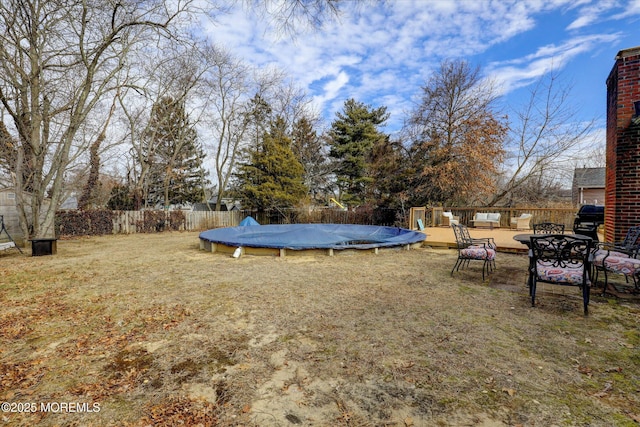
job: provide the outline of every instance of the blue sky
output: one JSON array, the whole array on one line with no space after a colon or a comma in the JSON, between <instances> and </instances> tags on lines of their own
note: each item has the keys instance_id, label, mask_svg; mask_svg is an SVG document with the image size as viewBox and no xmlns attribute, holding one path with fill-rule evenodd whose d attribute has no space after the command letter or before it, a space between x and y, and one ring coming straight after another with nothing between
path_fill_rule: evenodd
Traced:
<instances>
[{"instance_id":1,"label":"blue sky","mask_svg":"<svg viewBox=\"0 0 640 427\"><path fill-rule=\"evenodd\" d=\"M400 127L403 119L420 95L420 88L443 59L461 58L481 67L484 75L494 80L505 105L517 105L527 98L532 83L552 69L573 85L572 94L582 120L597 119L597 131L602 132L605 126L606 80L618 51L640 45L640 0L620 1L552 0L548 1L508 0L389 0L385 2L360 3L345 1L340 20L328 22L318 31L303 32L295 38L273 36L268 21L239 9L218 17L217 24L206 28L210 38L246 61L260 67L275 66L283 70L313 98L315 106L329 123L341 109L346 99L352 98L375 107L386 106L391 115L386 130L391 133Z\"/></svg>"}]
</instances>

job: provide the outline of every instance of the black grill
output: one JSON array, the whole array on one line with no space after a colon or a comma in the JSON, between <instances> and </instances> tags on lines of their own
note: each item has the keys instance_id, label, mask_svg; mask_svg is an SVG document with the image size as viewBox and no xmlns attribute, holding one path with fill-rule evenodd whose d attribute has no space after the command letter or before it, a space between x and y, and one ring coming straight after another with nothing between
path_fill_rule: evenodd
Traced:
<instances>
[{"instance_id":1,"label":"black grill","mask_svg":"<svg viewBox=\"0 0 640 427\"><path fill-rule=\"evenodd\" d=\"M597 231L599 226L604 223L604 206L598 205L582 205L580 208L574 220L573 231L576 234L585 235L592 238L595 242L599 241Z\"/></svg>"}]
</instances>

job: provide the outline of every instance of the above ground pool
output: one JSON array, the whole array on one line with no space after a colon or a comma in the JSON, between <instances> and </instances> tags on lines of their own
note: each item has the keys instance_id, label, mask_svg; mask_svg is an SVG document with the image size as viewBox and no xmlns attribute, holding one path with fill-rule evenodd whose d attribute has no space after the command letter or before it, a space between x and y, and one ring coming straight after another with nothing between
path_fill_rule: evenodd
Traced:
<instances>
[{"instance_id":1,"label":"above ground pool","mask_svg":"<svg viewBox=\"0 0 640 427\"><path fill-rule=\"evenodd\" d=\"M404 247L408 248L415 244L420 244L427 238L424 233L396 227L344 224L304 224L260 225L252 221L243 221L246 225L208 230L203 232L199 235L202 249L211 251L234 252L239 256L238 247L241 252L258 254L262 252L269 254L278 253L282 256L286 250L301 251L326 250L331 256L334 250L344 250L348 249L363 250L376 250L381 248Z\"/></svg>"}]
</instances>

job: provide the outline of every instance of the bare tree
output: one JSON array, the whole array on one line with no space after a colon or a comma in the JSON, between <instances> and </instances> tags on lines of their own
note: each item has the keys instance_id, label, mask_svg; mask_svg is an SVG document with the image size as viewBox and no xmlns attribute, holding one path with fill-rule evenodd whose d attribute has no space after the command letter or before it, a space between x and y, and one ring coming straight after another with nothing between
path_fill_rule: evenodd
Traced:
<instances>
[{"instance_id":1,"label":"bare tree","mask_svg":"<svg viewBox=\"0 0 640 427\"><path fill-rule=\"evenodd\" d=\"M435 71L423 88L422 101L411 115L406 131L411 141L409 148L409 164L412 171L409 186L415 195L415 203L472 203L494 190L494 177L504 153L502 145L506 128L495 107L496 95L492 82L481 78L479 68L471 66L464 60L447 60L442 62L439 69Z\"/></svg>"},{"instance_id":2,"label":"bare tree","mask_svg":"<svg viewBox=\"0 0 640 427\"><path fill-rule=\"evenodd\" d=\"M586 167L599 168L606 166L606 136L602 135L600 140L596 140L590 147L583 151L583 155L575 161L574 167Z\"/></svg>"},{"instance_id":3,"label":"bare tree","mask_svg":"<svg viewBox=\"0 0 640 427\"><path fill-rule=\"evenodd\" d=\"M90 207L95 207L97 203L96 191L100 186L99 178L101 162L100 157L100 152L107 137L106 135L110 121L113 116L116 107L117 93L116 93L108 114L100 132L89 148L90 162L88 176L78 201L78 209L86 209Z\"/></svg>"},{"instance_id":4,"label":"bare tree","mask_svg":"<svg viewBox=\"0 0 640 427\"><path fill-rule=\"evenodd\" d=\"M293 122L304 115L311 115L309 106L310 102L306 94L292 83L286 80L286 75L280 70L273 68L261 70L253 69L220 47L211 45L202 49L201 56L205 70L199 92L203 110L203 126L209 134L211 142L208 148L212 155L215 164L216 198L215 210L219 210L224 196L228 190L236 166L250 144L257 144L267 130L270 121L277 117L286 117L286 128L291 129Z\"/></svg>"},{"instance_id":5,"label":"bare tree","mask_svg":"<svg viewBox=\"0 0 640 427\"><path fill-rule=\"evenodd\" d=\"M27 236L44 237L53 234L55 213L63 194L66 171L76 158L87 150L87 141L77 137L98 104L112 95L121 83L120 76L126 68L131 51L137 47L153 46L160 37L171 35L170 25L185 13L191 2L187 0L182 2L158 1L141 2L130 0L87 2L80 0L8 0L0 2L0 102L12 121L12 130L17 136L16 165L13 177L22 231Z\"/></svg>"},{"instance_id":6,"label":"bare tree","mask_svg":"<svg viewBox=\"0 0 640 427\"><path fill-rule=\"evenodd\" d=\"M525 188L533 189L532 182L546 184L538 189L541 194L552 188L557 187L560 175L567 172L561 169L561 164L574 164L578 148L587 140L593 127L594 120L585 122L578 119L575 98L571 96L570 87L561 84L558 74L552 71L540 78L531 90L527 103L515 113L515 118L509 132L507 167L503 174L503 179L498 192L489 200L488 205L508 204L529 198L521 190ZM536 199L538 195L532 194L531 198Z\"/></svg>"},{"instance_id":7,"label":"bare tree","mask_svg":"<svg viewBox=\"0 0 640 427\"><path fill-rule=\"evenodd\" d=\"M151 126L151 116L154 106L161 104L163 99L170 99L181 105L189 106L189 120L194 125L200 119L201 106L191 101L200 84L204 70L199 60L200 56L192 43L184 39L184 43L171 43L151 52L140 52L134 57L138 68L136 74L145 76L145 80L136 85L129 84L118 98L121 112L120 123L129 147L129 161L128 172L129 184L132 189L136 207L146 206L153 163L161 139L153 133L158 129ZM180 148L188 141L180 140L173 155L178 155Z\"/></svg>"},{"instance_id":8,"label":"bare tree","mask_svg":"<svg viewBox=\"0 0 640 427\"><path fill-rule=\"evenodd\" d=\"M227 188L242 147L245 142L248 124L246 113L251 83L249 67L221 48L214 46L210 46L204 49L202 57L207 65L207 70L204 74L202 86L207 88L200 93L208 95L203 99L205 110L202 122L208 125L212 143L208 147L214 154L216 189L216 201L215 210L220 210L223 196Z\"/></svg>"},{"instance_id":9,"label":"bare tree","mask_svg":"<svg viewBox=\"0 0 640 427\"><path fill-rule=\"evenodd\" d=\"M339 16L340 12L340 5L338 1L332 0L290 0L286 1L272 0L242 0L247 9L256 10L263 12L278 35L285 35L291 37L295 37L299 31L309 28L313 30L319 29L328 18L335 18Z\"/></svg>"}]
</instances>

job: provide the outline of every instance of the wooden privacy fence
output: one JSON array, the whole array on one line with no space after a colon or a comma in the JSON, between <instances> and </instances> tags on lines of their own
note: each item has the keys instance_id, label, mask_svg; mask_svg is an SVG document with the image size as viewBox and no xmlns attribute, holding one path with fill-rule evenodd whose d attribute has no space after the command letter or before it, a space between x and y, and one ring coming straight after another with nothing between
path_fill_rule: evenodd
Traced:
<instances>
[{"instance_id":1,"label":"wooden privacy fence","mask_svg":"<svg viewBox=\"0 0 640 427\"><path fill-rule=\"evenodd\" d=\"M155 211L147 210L143 211L73 210L58 212L56 218L57 236L68 236L145 233L168 231L198 231L216 228L236 226L247 216L252 216L261 224L316 223L360 224L375 225L392 225L397 220L395 211L387 209L346 211L329 208L317 209L285 209L266 212L236 211L227 212L213 211Z\"/></svg>"},{"instance_id":2,"label":"wooden privacy fence","mask_svg":"<svg viewBox=\"0 0 640 427\"><path fill-rule=\"evenodd\" d=\"M169 230L182 231L195 231L215 228L237 226L244 217L242 213L238 211L225 212L217 211L116 211L113 220L113 234L131 234L141 232L149 232ZM150 221L150 212L154 213L153 217ZM181 213L184 215L175 215L175 213Z\"/></svg>"},{"instance_id":3,"label":"wooden privacy fence","mask_svg":"<svg viewBox=\"0 0 640 427\"><path fill-rule=\"evenodd\" d=\"M56 219L58 236L69 236L115 234L126 234L159 232L172 230L177 231L196 231L222 227L237 226L244 217L244 213L237 211L227 212L211 211L115 211L98 210L94 211L62 211L57 213Z\"/></svg>"},{"instance_id":4,"label":"wooden privacy fence","mask_svg":"<svg viewBox=\"0 0 640 427\"><path fill-rule=\"evenodd\" d=\"M441 224L442 211L452 211L454 215L459 217L462 224L471 225L471 221L477 212L501 212L500 227L510 228L510 217L516 217L524 213L532 214L531 224L542 222L551 222L564 224L567 229L571 229L577 209L567 208L498 208L476 207L444 208L440 207L411 208L420 214L403 220L390 211L343 211L334 209L292 210L263 213L244 211L233 211L229 212L211 211L110 211L103 210L89 211L62 211L57 213L56 221L57 227L57 236L68 236L147 233L173 230L178 231L199 231L216 228L237 226L246 216L251 215L261 224L296 223L343 223L382 225L393 225L417 229L418 225L408 223L417 222L418 216L424 226L437 226Z\"/></svg>"}]
</instances>

